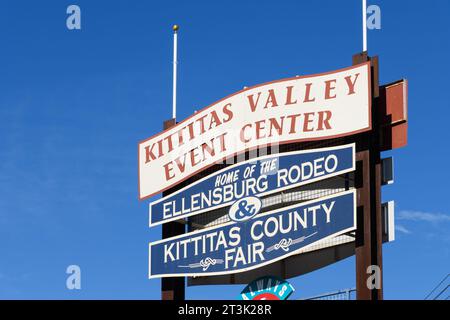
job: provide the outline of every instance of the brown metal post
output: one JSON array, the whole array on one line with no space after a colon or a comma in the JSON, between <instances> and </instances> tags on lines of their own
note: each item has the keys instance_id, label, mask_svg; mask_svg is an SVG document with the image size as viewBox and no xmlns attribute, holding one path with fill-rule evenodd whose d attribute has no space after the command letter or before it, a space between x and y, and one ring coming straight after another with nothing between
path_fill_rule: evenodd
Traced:
<instances>
[{"instance_id":1,"label":"brown metal post","mask_svg":"<svg viewBox=\"0 0 450 320\"><path fill-rule=\"evenodd\" d=\"M370 152L371 157L370 162L371 200L371 236L372 246L371 250L372 260L372 265L378 266L380 271L379 275L380 279L380 288L372 290L372 300L383 300L383 277L382 254L382 223L381 200L381 150L380 146L381 124L381 120L384 116L383 112L386 108L381 105L379 82L379 61L378 56L370 58L372 67L372 126Z\"/></svg>"},{"instance_id":2,"label":"brown metal post","mask_svg":"<svg viewBox=\"0 0 450 320\"><path fill-rule=\"evenodd\" d=\"M379 84L378 57L368 58L367 51L353 56L353 65L369 61L371 61L372 85L372 132L362 135L357 142L358 149L363 151L358 153L357 160L359 160L358 173L359 180L358 199L358 208L357 225L355 246L356 266L356 278L357 300L383 300L382 269L382 230L381 207L381 172L380 139L380 120L382 117L382 108L379 97ZM380 288L371 290L367 285L367 281L370 275L367 273L368 267L374 265L380 267Z\"/></svg>"},{"instance_id":3,"label":"brown metal post","mask_svg":"<svg viewBox=\"0 0 450 320\"><path fill-rule=\"evenodd\" d=\"M185 300L185 277L173 277L169 278L161 278L161 300ZM166 223L162 225L162 239L166 238L171 237L185 233L185 225L174 221L176 222L172 222ZM163 125L164 129L168 129L176 124L176 119L171 119L166 121L165 121ZM171 189L163 193L163 197L175 191L178 186L176 186Z\"/></svg>"},{"instance_id":4,"label":"brown metal post","mask_svg":"<svg viewBox=\"0 0 450 320\"><path fill-rule=\"evenodd\" d=\"M356 157L357 165L357 177L356 181L357 193L357 226L355 242L356 272L356 280L357 300L371 300L371 293L366 284L367 278L366 270L371 264L371 244L370 231L371 227L370 210L370 188L369 151L365 150L357 153Z\"/></svg>"}]
</instances>

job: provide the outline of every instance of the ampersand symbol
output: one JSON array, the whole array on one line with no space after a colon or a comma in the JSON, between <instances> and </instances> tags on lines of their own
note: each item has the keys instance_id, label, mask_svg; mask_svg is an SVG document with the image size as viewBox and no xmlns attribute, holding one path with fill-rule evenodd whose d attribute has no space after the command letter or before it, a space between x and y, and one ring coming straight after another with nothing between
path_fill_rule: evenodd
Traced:
<instances>
[{"instance_id":1,"label":"ampersand symbol","mask_svg":"<svg viewBox=\"0 0 450 320\"><path fill-rule=\"evenodd\" d=\"M246 216L251 216L255 214L255 209L256 211L255 205L249 205L247 206L248 203L247 200L242 200L239 204L239 209L237 213L237 214L239 218L243 218Z\"/></svg>"}]
</instances>

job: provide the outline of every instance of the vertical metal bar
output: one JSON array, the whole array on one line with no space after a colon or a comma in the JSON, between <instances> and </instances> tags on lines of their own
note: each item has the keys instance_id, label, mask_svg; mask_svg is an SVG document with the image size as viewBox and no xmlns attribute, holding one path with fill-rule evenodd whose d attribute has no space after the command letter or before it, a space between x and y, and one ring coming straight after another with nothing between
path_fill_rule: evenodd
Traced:
<instances>
[{"instance_id":1,"label":"vertical metal bar","mask_svg":"<svg viewBox=\"0 0 450 320\"><path fill-rule=\"evenodd\" d=\"M383 227L382 222L381 199L381 168L380 135L381 131L380 120L382 119L385 108L381 104L379 85L379 60L377 56L371 58L372 72L372 96L373 100L372 107L372 113L373 129L371 135L371 143L370 150L371 158L370 162L371 168L371 220L372 218L371 225L372 229L371 233L372 249L372 265L378 266L380 270L380 288L372 290L372 296L373 300L383 300L383 279L382 256L382 231Z\"/></svg>"},{"instance_id":2,"label":"vertical metal bar","mask_svg":"<svg viewBox=\"0 0 450 320\"><path fill-rule=\"evenodd\" d=\"M380 145L380 119L382 110L379 97L379 88L378 57L368 58L367 51L353 56L353 64L358 64L367 61L371 61L372 86L371 90L372 96L372 131L367 134L362 134L357 142L357 149L361 151L357 155L357 161L360 161L358 176L360 181L358 191L358 216L355 246L356 264L356 277L357 299L368 300L379 300L383 298L382 275L382 230L381 207L381 168ZM367 268L372 265L376 265L380 268L381 286L379 289L370 290L367 285Z\"/></svg>"},{"instance_id":3,"label":"vertical metal bar","mask_svg":"<svg viewBox=\"0 0 450 320\"><path fill-rule=\"evenodd\" d=\"M367 47L367 0L362 0L362 18L363 36L363 52L367 52L368 48Z\"/></svg>"},{"instance_id":4,"label":"vertical metal bar","mask_svg":"<svg viewBox=\"0 0 450 320\"><path fill-rule=\"evenodd\" d=\"M174 277L172 278L161 278L161 300L185 300L185 277ZM171 237L185 233L185 226L186 225L176 222L172 222L166 223L162 225L162 239L166 238ZM164 122L164 129L168 129L176 124L176 119L171 119ZM178 185L173 188L163 193L163 197L167 195L182 187L182 185Z\"/></svg>"},{"instance_id":5,"label":"vertical metal bar","mask_svg":"<svg viewBox=\"0 0 450 320\"><path fill-rule=\"evenodd\" d=\"M369 170L369 153L367 143L367 135L362 135L357 140L357 152L356 157L357 165L357 169L355 173L355 186L357 189L357 229L355 235L356 279L357 300L371 300L371 294L366 284L366 273L367 267L371 265L371 259L370 254L371 250L370 231L370 188L369 181L370 177ZM362 63L368 60L367 52L363 52L353 56L353 65Z\"/></svg>"},{"instance_id":6,"label":"vertical metal bar","mask_svg":"<svg viewBox=\"0 0 450 320\"><path fill-rule=\"evenodd\" d=\"M357 163L357 179L356 183L357 191L357 226L355 244L356 268L356 280L357 300L371 300L371 292L367 286L367 277L366 270L371 264L371 243L370 232L371 228L370 209L370 186L369 182L370 178L369 165L369 151L365 150L357 153L356 159ZM363 141L359 141L361 145Z\"/></svg>"},{"instance_id":7,"label":"vertical metal bar","mask_svg":"<svg viewBox=\"0 0 450 320\"><path fill-rule=\"evenodd\" d=\"M177 32L179 28L176 24L173 27L174 34L173 35L173 94L172 115L172 119L176 119L177 98L177 63L178 65L177 56L177 45L178 39Z\"/></svg>"}]
</instances>

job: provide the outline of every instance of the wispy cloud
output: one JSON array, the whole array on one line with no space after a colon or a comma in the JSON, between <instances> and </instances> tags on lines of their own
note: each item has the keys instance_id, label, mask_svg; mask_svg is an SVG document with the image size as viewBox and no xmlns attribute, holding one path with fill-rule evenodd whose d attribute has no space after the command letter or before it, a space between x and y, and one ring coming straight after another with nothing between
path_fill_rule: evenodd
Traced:
<instances>
[{"instance_id":1,"label":"wispy cloud","mask_svg":"<svg viewBox=\"0 0 450 320\"><path fill-rule=\"evenodd\" d=\"M403 211L400 211L397 217L398 220L421 221L433 223L446 222L450 222L450 215L441 213L433 213L429 212L417 211L401 210Z\"/></svg>"},{"instance_id":2,"label":"wispy cloud","mask_svg":"<svg viewBox=\"0 0 450 320\"><path fill-rule=\"evenodd\" d=\"M397 224L395 227L395 230L405 234L411 234L412 232L408 229L405 227L401 225Z\"/></svg>"}]
</instances>

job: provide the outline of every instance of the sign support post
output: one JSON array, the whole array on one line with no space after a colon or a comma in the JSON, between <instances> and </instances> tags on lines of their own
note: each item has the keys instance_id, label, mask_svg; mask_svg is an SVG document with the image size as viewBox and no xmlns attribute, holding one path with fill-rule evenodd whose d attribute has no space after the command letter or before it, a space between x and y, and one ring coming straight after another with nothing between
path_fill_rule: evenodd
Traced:
<instances>
[{"instance_id":1,"label":"sign support post","mask_svg":"<svg viewBox=\"0 0 450 320\"><path fill-rule=\"evenodd\" d=\"M357 64L371 60L372 77L371 81L372 85L372 130L367 134L363 134L358 141L359 147L363 151L358 154L357 159L363 164L359 168L359 173L361 187L358 191L358 210L355 248L356 262L356 278L357 300L383 300L382 251L382 230L381 207L381 167L380 144L380 123L383 107L380 102L379 85L379 72L378 57L368 57L367 51L353 56L353 64ZM371 266L375 266L379 272L374 275L379 278L379 287L372 289L368 285L372 283L368 278L373 275Z\"/></svg>"},{"instance_id":2,"label":"sign support post","mask_svg":"<svg viewBox=\"0 0 450 320\"><path fill-rule=\"evenodd\" d=\"M166 278L161 278L161 300L174 300L181 301L185 300L185 277L170 277ZM162 224L162 239L171 237L185 233L185 225L176 221ZM163 126L164 130L176 125L176 121L174 118L164 122ZM175 191L178 186L176 186L171 189L167 191L163 192L163 197Z\"/></svg>"}]
</instances>

